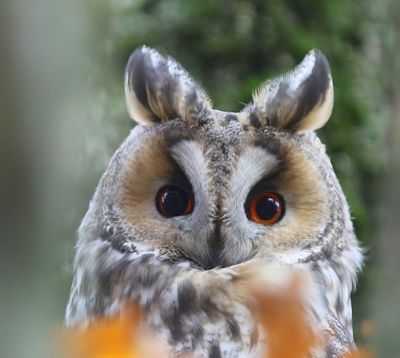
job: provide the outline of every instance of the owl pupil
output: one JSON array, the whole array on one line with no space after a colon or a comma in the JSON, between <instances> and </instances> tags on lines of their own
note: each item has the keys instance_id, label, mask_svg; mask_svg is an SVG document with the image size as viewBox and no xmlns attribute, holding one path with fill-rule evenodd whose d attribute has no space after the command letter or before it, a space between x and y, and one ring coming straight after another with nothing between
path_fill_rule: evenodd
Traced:
<instances>
[{"instance_id":1,"label":"owl pupil","mask_svg":"<svg viewBox=\"0 0 400 358\"><path fill-rule=\"evenodd\" d=\"M275 199L270 197L264 197L260 198L256 205L256 211L259 217L264 220L268 220L273 219L276 215L279 209L279 202L275 201Z\"/></svg>"},{"instance_id":2,"label":"owl pupil","mask_svg":"<svg viewBox=\"0 0 400 358\"><path fill-rule=\"evenodd\" d=\"M158 193L156 199L156 205L158 210L163 216L168 217L173 217L177 216L186 215L192 212L193 206L192 200L190 195L186 191L179 187L174 185L170 185L161 188Z\"/></svg>"},{"instance_id":3,"label":"owl pupil","mask_svg":"<svg viewBox=\"0 0 400 358\"><path fill-rule=\"evenodd\" d=\"M281 220L285 212L285 208L284 201L283 197L277 193L268 191L262 191L254 195L250 195L245 206L246 213L249 219L259 224L267 225L271 225L276 223Z\"/></svg>"}]
</instances>

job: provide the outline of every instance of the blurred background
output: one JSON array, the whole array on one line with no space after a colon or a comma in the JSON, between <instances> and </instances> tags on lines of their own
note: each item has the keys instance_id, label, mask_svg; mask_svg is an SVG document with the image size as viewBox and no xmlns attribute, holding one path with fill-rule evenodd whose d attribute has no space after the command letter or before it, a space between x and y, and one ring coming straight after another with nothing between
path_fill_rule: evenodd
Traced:
<instances>
[{"instance_id":1,"label":"blurred background","mask_svg":"<svg viewBox=\"0 0 400 358\"><path fill-rule=\"evenodd\" d=\"M62 323L72 275L73 250L78 226L101 175L112 154L133 127L125 109L123 89L123 70L129 55L135 47L146 44L178 59L208 91L217 109L235 111L251 100L251 92L266 79L292 68L311 48L320 48L331 62L335 89L335 105L332 118L319 133L325 143L352 209L356 231L366 250L367 261L359 282L359 288L353 299L356 339L361 344L373 347L379 357L400 357L400 343L397 331L400 327L400 270L398 260L400 251L400 4L396 0L332 1L312 0L201 1L189 0L1 0L0 5L0 222L0 357L48 357Z\"/></svg>"}]
</instances>

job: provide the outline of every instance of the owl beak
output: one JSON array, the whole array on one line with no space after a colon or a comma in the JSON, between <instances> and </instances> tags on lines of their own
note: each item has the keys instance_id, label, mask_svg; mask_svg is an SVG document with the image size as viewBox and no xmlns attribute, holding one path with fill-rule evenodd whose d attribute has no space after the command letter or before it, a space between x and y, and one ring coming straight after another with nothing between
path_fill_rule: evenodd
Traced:
<instances>
[{"instance_id":1,"label":"owl beak","mask_svg":"<svg viewBox=\"0 0 400 358\"><path fill-rule=\"evenodd\" d=\"M224 240L221 234L220 228L221 224L220 219L215 219L215 228L211 235L209 236L208 241L208 258L207 262L206 269L212 269L218 267L224 267L226 263L222 255L223 248L224 244Z\"/></svg>"},{"instance_id":2,"label":"owl beak","mask_svg":"<svg viewBox=\"0 0 400 358\"><path fill-rule=\"evenodd\" d=\"M205 270L210 270L219 267L223 267L230 266L231 264L224 254L224 250L226 238L221 232L221 229L223 222L222 218L217 217L213 217L213 229L209 233L207 239L203 243L202 249L193 251L190 249L182 249L182 255L191 261L192 261Z\"/></svg>"}]
</instances>

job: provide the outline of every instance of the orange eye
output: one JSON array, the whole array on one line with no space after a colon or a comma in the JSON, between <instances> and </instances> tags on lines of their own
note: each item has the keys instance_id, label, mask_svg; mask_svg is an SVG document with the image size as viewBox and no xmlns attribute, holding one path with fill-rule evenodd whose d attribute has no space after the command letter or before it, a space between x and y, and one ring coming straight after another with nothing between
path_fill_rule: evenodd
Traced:
<instances>
[{"instance_id":1,"label":"orange eye","mask_svg":"<svg viewBox=\"0 0 400 358\"><path fill-rule=\"evenodd\" d=\"M193 210L193 200L190 194L189 195L186 191L179 187L174 185L168 185L161 188L158 192L156 198L156 206L158 210L163 216L168 218L177 216L181 216L190 214Z\"/></svg>"},{"instance_id":2,"label":"orange eye","mask_svg":"<svg viewBox=\"0 0 400 358\"><path fill-rule=\"evenodd\" d=\"M248 206L248 218L253 221L257 223L267 225L271 225L276 223L281 220L284 214L284 202L283 198L279 194L272 192L265 191L257 194L250 199Z\"/></svg>"}]
</instances>

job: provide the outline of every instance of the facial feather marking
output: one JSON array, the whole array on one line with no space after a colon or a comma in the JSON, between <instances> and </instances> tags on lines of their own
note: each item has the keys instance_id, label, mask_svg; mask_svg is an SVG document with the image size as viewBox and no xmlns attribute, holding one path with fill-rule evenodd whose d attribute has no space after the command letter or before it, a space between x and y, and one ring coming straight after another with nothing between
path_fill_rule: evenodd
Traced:
<instances>
[{"instance_id":1,"label":"facial feather marking","mask_svg":"<svg viewBox=\"0 0 400 358\"><path fill-rule=\"evenodd\" d=\"M276 156L265 149L258 146L252 146L245 149L243 153L238 158L227 188L227 192L223 204L223 213L224 211L223 224L221 227L221 234L224 239L224 247L222 252L222 256L227 265L241 262L251 254L255 238L262 232L262 228L256 225L251 225L246 215L245 208L246 200L250 191L255 184L275 171L279 164L279 160Z\"/></svg>"},{"instance_id":2,"label":"facial feather marking","mask_svg":"<svg viewBox=\"0 0 400 358\"><path fill-rule=\"evenodd\" d=\"M255 141L257 145L255 152L252 148L253 158L244 157L239 158L229 186L229 194L224 204L229 214L226 219L226 223L222 231L226 238L223 256L228 257L231 263L238 263L251 255L252 245L256 245L258 254L272 250L278 252L293 249L299 250L312 240L315 246L319 241L319 234L328 216L329 206L323 194L324 190L320 180L320 174L311 160L292 142L287 140L287 135L283 134L279 137L272 137L268 142L259 138ZM250 192L260 185L260 190L275 191L284 197L286 212L281 221L273 225L261 225L252 221L247 217L244 206ZM245 174L249 167L253 169L246 184ZM265 250L260 250L261 246Z\"/></svg>"},{"instance_id":3,"label":"facial feather marking","mask_svg":"<svg viewBox=\"0 0 400 358\"><path fill-rule=\"evenodd\" d=\"M238 160L235 172L234 172L231 183L231 191L235 193L240 193L240 196L247 195L250 190L256 183L269 174L276 168L279 163L277 157L264 149L259 147L249 147L241 155Z\"/></svg>"},{"instance_id":4,"label":"facial feather marking","mask_svg":"<svg viewBox=\"0 0 400 358\"><path fill-rule=\"evenodd\" d=\"M139 225L142 219L146 222L151 218L158 215L154 205L154 198L157 190L167 178L171 176L173 171L173 167L166 154L165 145L157 137L144 143L143 148L126 169L120 194L120 204L123 211L129 220Z\"/></svg>"},{"instance_id":5,"label":"facial feather marking","mask_svg":"<svg viewBox=\"0 0 400 358\"><path fill-rule=\"evenodd\" d=\"M263 178L267 176L278 166L279 162L276 156L259 147L250 147L243 152L238 159L235 171L234 170L230 184L230 195L228 195L225 204L227 212L232 212L233 210L232 217L234 214L236 220L246 221L243 208L248 194L253 186Z\"/></svg>"},{"instance_id":6,"label":"facial feather marking","mask_svg":"<svg viewBox=\"0 0 400 358\"><path fill-rule=\"evenodd\" d=\"M207 188L207 168L201 147L195 141L181 141L171 147L170 152L172 157L185 173L192 185L194 192L201 196L205 195ZM198 205L203 205L204 199L202 198L198 198Z\"/></svg>"}]
</instances>

